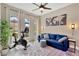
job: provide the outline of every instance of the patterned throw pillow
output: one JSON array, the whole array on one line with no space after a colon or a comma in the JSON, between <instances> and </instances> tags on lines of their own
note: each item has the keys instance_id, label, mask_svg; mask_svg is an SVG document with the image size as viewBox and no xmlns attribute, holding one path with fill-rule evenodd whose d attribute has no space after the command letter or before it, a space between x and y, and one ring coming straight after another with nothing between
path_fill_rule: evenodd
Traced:
<instances>
[{"instance_id":1,"label":"patterned throw pillow","mask_svg":"<svg viewBox=\"0 0 79 59\"><path fill-rule=\"evenodd\" d=\"M49 39L49 38L48 34L44 34L44 39Z\"/></svg>"},{"instance_id":2,"label":"patterned throw pillow","mask_svg":"<svg viewBox=\"0 0 79 59\"><path fill-rule=\"evenodd\" d=\"M58 42L62 42L68 38L66 37L64 37L60 39L59 38Z\"/></svg>"}]
</instances>

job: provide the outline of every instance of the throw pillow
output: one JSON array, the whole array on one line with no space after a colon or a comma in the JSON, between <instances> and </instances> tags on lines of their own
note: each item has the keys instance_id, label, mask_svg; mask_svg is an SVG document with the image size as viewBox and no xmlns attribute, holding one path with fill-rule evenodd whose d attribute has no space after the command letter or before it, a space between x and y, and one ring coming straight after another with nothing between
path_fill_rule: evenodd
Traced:
<instances>
[{"instance_id":1,"label":"throw pillow","mask_svg":"<svg viewBox=\"0 0 79 59\"><path fill-rule=\"evenodd\" d=\"M58 42L62 42L68 38L66 37L64 37L60 39L59 38Z\"/></svg>"},{"instance_id":2,"label":"throw pillow","mask_svg":"<svg viewBox=\"0 0 79 59\"><path fill-rule=\"evenodd\" d=\"M44 39L49 39L49 38L48 34L44 34Z\"/></svg>"}]
</instances>

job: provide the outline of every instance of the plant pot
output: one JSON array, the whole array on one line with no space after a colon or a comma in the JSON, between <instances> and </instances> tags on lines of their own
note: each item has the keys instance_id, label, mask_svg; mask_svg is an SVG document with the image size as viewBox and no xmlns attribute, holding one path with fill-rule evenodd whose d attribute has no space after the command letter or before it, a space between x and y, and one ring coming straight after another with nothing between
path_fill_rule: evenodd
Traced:
<instances>
[{"instance_id":1,"label":"plant pot","mask_svg":"<svg viewBox=\"0 0 79 59\"><path fill-rule=\"evenodd\" d=\"M1 55L1 49L0 51L0 57Z\"/></svg>"},{"instance_id":2,"label":"plant pot","mask_svg":"<svg viewBox=\"0 0 79 59\"><path fill-rule=\"evenodd\" d=\"M3 49L1 52L1 56L7 56L7 54L9 50L8 47L7 49Z\"/></svg>"},{"instance_id":3,"label":"plant pot","mask_svg":"<svg viewBox=\"0 0 79 59\"><path fill-rule=\"evenodd\" d=\"M1 51L2 49L0 44L0 46L0 57L1 55Z\"/></svg>"}]
</instances>

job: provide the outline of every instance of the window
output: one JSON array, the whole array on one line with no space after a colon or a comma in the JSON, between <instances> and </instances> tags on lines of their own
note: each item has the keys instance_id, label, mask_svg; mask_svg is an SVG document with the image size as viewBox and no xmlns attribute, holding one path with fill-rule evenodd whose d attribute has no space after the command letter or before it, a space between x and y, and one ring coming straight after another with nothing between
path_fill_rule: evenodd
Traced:
<instances>
[{"instance_id":1,"label":"window","mask_svg":"<svg viewBox=\"0 0 79 59\"><path fill-rule=\"evenodd\" d=\"M11 16L10 19L10 21L14 23L18 23L19 20L18 19L16 16Z\"/></svg>"},{"instance_id":2,"label":"window","mask_svg":"<svg viewBox=\"0 0 79 59\"><path fill-rule=\"evenodd\" d=\"M10 16L10 23L11 33L16 33L18 37L19 31L19 19L15 16Z\"/></svg>"}]
</instances>

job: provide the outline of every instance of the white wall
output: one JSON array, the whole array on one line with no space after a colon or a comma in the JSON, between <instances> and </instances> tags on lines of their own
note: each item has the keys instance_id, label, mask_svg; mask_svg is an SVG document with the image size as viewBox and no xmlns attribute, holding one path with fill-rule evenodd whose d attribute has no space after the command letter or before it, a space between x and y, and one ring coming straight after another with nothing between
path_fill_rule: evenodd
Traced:
<instances>
[{"instance_id":1,"label":"white wall","mask_svg":"<svg viewBox=\"0 0 79 59\"><path fill-rule=\"evenodd\" d=\"M41 28L42 32L53 33L61 34L65 34L69 36L69 37L72 36L72 32L70 26L72 24L76 24L76 29L75 30L74 37L77 43L78 46L79 44L78 45L79 41L79 4L73 4L71 5L58 10L54 11L43 16L42 15L41 24L42 25ZM67 14L67 25L63 26L46 26L46 24L45 19L50 17L59 16L57 15L62 15L63 14Z\"/></svg>"}]
</instances>

